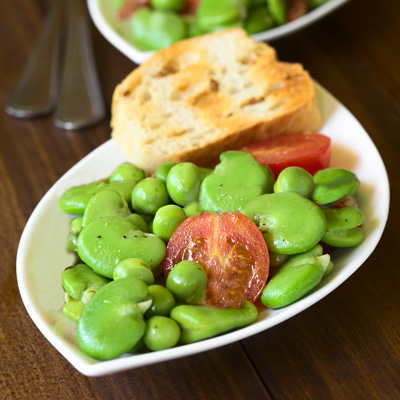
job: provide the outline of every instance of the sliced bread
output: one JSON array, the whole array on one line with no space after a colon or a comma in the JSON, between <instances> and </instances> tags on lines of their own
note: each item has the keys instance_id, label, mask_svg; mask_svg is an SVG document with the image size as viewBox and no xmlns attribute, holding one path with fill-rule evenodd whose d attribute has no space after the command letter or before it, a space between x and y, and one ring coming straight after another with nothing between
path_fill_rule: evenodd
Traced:
<instances>
[{"instance_id":1,"label":"sliced bread","mask_svg":"<svg viewBox=\"0 0 400 400\"><path fill-rule=\"evenodd\" d=\"M319 129L321 121L320 112L313 81L300 64L292 64L277 61L275 50L267 44L257 42L251 38L239 27L182 41L156 53L147 61L133 71L115 89L112 104L112 136L130 160L148 173L152 173L161 164L167 162L191 161L201 165L211 165L217 161L219 154L223 151L236 148L249 142L274 136L314 132Z\"/></svg>"}]
</instances>

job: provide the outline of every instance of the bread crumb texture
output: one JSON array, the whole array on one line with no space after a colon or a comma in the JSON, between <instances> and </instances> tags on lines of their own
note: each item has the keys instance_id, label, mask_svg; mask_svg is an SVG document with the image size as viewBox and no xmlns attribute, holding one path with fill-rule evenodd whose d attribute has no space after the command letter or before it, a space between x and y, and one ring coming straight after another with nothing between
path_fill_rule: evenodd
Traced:
<instances>
[{"instance_id":1,"label":"bread crumb texture","mask_svg":"<svg viewBox=\"0 0 400 400\"><path fill-rule=\"evenodd\" d=\"M217 162L220 153L253 141L280 135L315 132L320 128L321 117L313 81L300 64L278 62L275 50L267 44L257 42L251 38L240 27L230 30L209 34L179 42L157 53L127 76L115 89L112 102L112 136L128 158L148 173L152 173L160 165L166 162L190 161L200 165L210 166Z\"/></svg>"}]
</instances>

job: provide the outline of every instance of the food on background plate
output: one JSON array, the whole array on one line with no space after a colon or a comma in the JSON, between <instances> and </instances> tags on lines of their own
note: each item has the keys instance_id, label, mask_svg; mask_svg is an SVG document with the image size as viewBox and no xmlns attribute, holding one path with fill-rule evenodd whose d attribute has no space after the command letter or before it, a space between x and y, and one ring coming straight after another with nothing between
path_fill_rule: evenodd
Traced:
<instances>
[{"instance_id":1,"label":"food on background plate","mask_svg":"<svg viewBox=\"0 0 400 400\"><path fill-rule=\"evenodd\" d=\"M67 189L58 202L62 210L73 215L68 249L78 256L75 265L65 268L61 278L65 294L64 314L77 324L77 338L80 349L97 359L108 359L131 353L162 350L199 341L243 327L256 321L260 303L271 309L285 307L307 295L334 267L331 256L325 249L326 243L333 248L356 246L363 241L363 214L354 198L360 183L355 173L339 168L321 169L313 175L301 167L287 167L275 178L268 166L261 164L250 153L228 150L220 155L221 162L215 168L206 170L188 162L160 165L154 177L148 177L136 166L130 163L121 164L105 180ZM245 197L231 184L236 180L240 181L244 176L251 177ZM217 202L219 208L217 213L213 208ZM227 201L215 201L225 197Z\"/></svg>"},{"instance_id":2,"label":"food on background plate","mask_svg":"<svg viewBox=\"0 0 400 400\"><path fill-rule=\"evenodd\" d=\"M277 60L275 50L267 44L257 42L251 38L240 27L182 41L156 53L147 61L133 71L115 89L112 104L112 136L128 158L147 173L153 173L159 165L169 162L190 161L203 166L215 165L220 154L225 150L237 148L255 140L261 140L276 136L317 132L322 122L314 82L300 64L283 63Z\"/></svg>"},{"instance_id":3,"label":"food on background plate","mask_svg":"<svg viewBox=\"0 0 400 400\"><path fill-rule=\"evenodd\" d=\"M254 34L272 29L297 19L330 0L196 0L110 0L118 20L122 22L127 22L131 25L132 37L132 42L143 51L159 50L183 39L235 27L242 27L249 34Z\"/></svg>"}]
</instances>

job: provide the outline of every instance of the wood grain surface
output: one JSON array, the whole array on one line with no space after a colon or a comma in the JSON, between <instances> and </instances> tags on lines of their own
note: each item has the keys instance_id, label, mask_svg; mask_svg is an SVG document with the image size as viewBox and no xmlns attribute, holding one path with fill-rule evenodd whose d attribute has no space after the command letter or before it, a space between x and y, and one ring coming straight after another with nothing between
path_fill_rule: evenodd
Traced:
<instances>
[{"instance_id":1,"label":"wood grain surface","mask_svg":"<svg viewBox=\"0 0 400 400\"><path fill-rule=\"evenodd\" d=\"M16 84L40 30L51 0L0 1L0 250L0 399L347 399L400 399L400 268L399 264L400 190L399 186L400 88L400 2L396 0L378 2L371 0L353 0L329 16L295 34L273 42L281 60L301 62L314 78L346 105L366 129L380 152L387 168L391 186L391 209L386 229L376 250L358 271L335 291L314 306L282 324L240 342L197 355L98 378L89 378L76 371L48 342L30 319L21 300L16 279L16 254L21 233L30 215L41 198L60 176L87 154L110 138L109 117L94 127L78 131L63 131L55 127L50 116L29 120L21 120L10 117L4 111L7 100ZM113 88L136 66L110 45L92 25L94 48L104 95L109 112Z\"/></svg>"}]
</instances>

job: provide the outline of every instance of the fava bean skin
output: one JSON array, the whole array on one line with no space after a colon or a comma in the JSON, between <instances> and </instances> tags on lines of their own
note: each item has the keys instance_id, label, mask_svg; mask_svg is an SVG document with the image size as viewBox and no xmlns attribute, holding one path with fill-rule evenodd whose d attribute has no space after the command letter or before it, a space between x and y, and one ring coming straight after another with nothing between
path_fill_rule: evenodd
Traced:
<instances>
[{"instance_id":1,"label":"fava bean skin","mask_svg":"<svg viewBox=\"0 0 400 400\"><path fill-rule=\"evenodd\" d=\"M168 275L166 282L166 287L172 294L176 300L189 304L198 304L205 298L207 283L207 276L206 272L202 266L196 262L185 260L174 266Z\"/></svg>"},{"instance_id":2,"label":"fava bean skin","mask_svg":"<svg viewBox=\"0 0 400 400\"><path fill-rule=\"evenodd\" d=\"M146 325L143 315L146 310L150 305L147 286L143 281L136 278L126 278L110 282L97 292L90 302L83 308L82 315L78 322L77 329L77 337L78 343L82 350L93 357L101 359L109 359L117 357L129 351L138 343L145 333Z\"/></svg>"},{"instance_id":3,"label":"fava bean skin","mask_svg":"<svg viewBox=\"0 0 400 400\"><path fill-rule=\"evenodd\" d=\"M254 322L257 318L258 312L256 306L252 303L248 301L244 301L240 309L228 308L219 308L197 305L180 305L175 307L171 312L171 318L177 322L181 329L180 344L188 344L212 337L222 333L248 325Z\"/></svg>"},{"instance_id":4,"label":"fava bean skin","mask_svg":"<svg viewBox=\"0 0 400 400\"><path fill-rule=\"evenodd\" d=\"M144 336L144 342L147 348L154 351L164 350L173 347L178 343L181 333L180 328L176 322L172 319L168 317L164 316L153 316L147 321L147 325L146 330Z\"/></svg>"},{"instance_id":5,"label":"fava bean skin","mask_svg":"<svg viewBox=\"0 0 400 400\"><path fill-rule=\"evenodd\" d=\"M322 205L333 203L347 196L351 196L356 192L359 187L360 183L357 177L353 172L339 168L328 168L317 172L314 176L315 188L312 198L317 204Z\"/></svg>"},{"instance_id":6,"label":"fava bean skin","mask_svg":"<svg viewBox=\"0 0 400 400\"><path fill-rule=\"evenodd\" d=\"M319 242L326 231L327 223L324 213L316 204L294 192L282 192L262 195L247 203L242 211L246 215L259 227L261 231L269 249L274 253L291 255L304 252L312 248Z\"/></svg>"}]
</instances>

